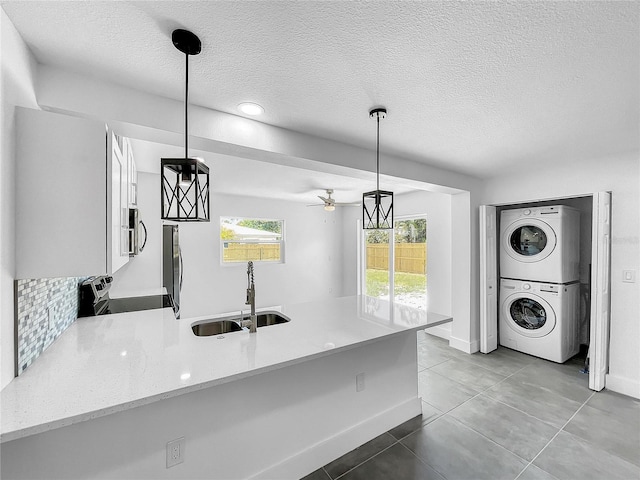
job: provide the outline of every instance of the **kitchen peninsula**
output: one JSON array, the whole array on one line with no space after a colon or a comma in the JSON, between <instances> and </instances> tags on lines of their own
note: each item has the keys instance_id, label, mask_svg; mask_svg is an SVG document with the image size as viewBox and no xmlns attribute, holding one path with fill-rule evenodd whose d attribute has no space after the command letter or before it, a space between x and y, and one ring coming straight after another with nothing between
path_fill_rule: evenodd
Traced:
<instances>
[{"instance_id":1,"label":"kitchen peninsula","mask_svg":"<svg viewBox=\"0 0 640 480\"><path fill-rule=\"evenodd\" d=\"M362 295L278 308L292 321L260 328L254 335L244 331L206 337L195 337L190 326L205 317L176 320L170 308L78 319L24 374L4 388L1 398L2 478L298 478L421 412L417 389L416 331L447 322L452 319ZM166 468L166 443L184 437L184 463Z\"/></svg>"}]
</instances>

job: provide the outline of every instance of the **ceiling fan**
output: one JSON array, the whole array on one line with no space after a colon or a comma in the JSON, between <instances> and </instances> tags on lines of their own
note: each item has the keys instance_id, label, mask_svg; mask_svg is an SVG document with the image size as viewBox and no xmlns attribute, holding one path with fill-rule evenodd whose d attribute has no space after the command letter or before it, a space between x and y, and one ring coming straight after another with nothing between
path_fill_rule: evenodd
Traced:
<instances>
[{"instance_id":1,"label":"ceiling fan","mask_svg":"<svg viewBox=\"0 0 640 480\"><path fill-rule=\"evenodd\" d=\"M333 189L326 189L327 198L319 195L318 194L318 198L324 202L323 204L313 204L307 206L324 206L325 211L334 211L336 206L358 206L361 204L357 202L352 203L348 203L336 202L332 195L334 191Z\"/></svg>"}]
</instances>

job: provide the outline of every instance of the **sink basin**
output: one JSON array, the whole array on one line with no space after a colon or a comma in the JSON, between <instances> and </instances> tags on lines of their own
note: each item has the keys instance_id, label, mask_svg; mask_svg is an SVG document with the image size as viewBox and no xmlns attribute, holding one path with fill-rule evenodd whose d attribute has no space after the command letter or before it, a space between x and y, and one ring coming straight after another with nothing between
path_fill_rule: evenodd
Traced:
<instances>
[{"instance_id":1,"label":"sink basin","mask_svg":"<svg viewBox=\"0 0 640 480\"><path fill-rule=\"evenodd\" d=\"M285 323L290 321L290 319L279 312L272 312L261 312L256 314L257 320L257 328L261 327ZM250 315L246 315L242 317L245 321L250 319Z\"/></svg>"},{"instance_id":2,"label":"sink basin","mask_svg":"<svg viewBox=\"0 0 640 480\"><path fill-rule=\"evenodd\" d=\"M209 336L241 331L242 327L237 322L228 320L218 320L192 325L192 329L195 335L200 336Z\"/></svg>"},{"instance_id":3,"label":"sink basin","mask_svg":"<svg viewBox=\"0 0 640 480\"><path fill-rule=\"evenodd\" d=\"M223 317L222 318L200 321L200 323L194 324L192 326L193 333L197 336L211 336L235 332L245 330L249 328L241 326L241 322L250 320L250 315ZM256 314L257 323L257 327L269 326L279 324L286 323L290 321L288 317L279 312L273 311L268 311L264 312L260 312Z\"/></svg>"}]
</instances>

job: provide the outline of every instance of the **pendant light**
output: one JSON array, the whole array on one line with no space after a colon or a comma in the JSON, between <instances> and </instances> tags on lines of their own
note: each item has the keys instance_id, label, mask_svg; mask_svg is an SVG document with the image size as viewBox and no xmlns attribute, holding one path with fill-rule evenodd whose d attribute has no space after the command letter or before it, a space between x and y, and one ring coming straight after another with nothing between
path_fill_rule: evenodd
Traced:
<instances>
[{"instance_id":1,"label":"pendant light","mask_svg":"<svg viewBox=\"0 0 640 480\"><path fill-rule=\"evenodd\" d=\"M175 29L172 34L172 40L175 47L186 56L185 99L185 153L184 158L161 158L161 179L162 219L174 221L209 221L210 217L209 192L209 169L201 159L188 157L188 96L189 56L201 53L201 43L199 38L189 30Z\"/></svg>"},{"instance_id":2,"label":"pendant light","mask_svg":"<svg viewBox=\"0 0 640 480\"><path fill-rule=\"evenodd\" d=\"M385 118L387 113L386 108L374 108L369 112L369 116L376 119L377 125L376 166L376 190L371 192L363 193L363 229L392 229L394 224L393 217L393 192L380 190L379 183L379 148L380 120Z\"/></svg>"}]
</instances>

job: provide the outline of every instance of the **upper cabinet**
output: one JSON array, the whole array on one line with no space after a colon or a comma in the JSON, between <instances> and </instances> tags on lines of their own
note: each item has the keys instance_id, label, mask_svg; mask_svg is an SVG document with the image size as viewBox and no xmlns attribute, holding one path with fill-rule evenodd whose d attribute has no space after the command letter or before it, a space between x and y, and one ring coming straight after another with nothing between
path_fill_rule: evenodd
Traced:
<instances>
[{"instance_id":1,"label":"upper cabinet","mask_svg":"<svg viewBox=\"0 0 640 480\"><path fill-rule=\"evenodd\" d=\"M133 177L129 163L128 141L116 135L101 122L36 110L16 108L16 278L37 278L87 276L112 273L128 262L128 208L135 196L129 179Z\"/></svg>"},{"instance_id":2,"label":"upper cabinet","mask_svg":"<svg viewBox=\"0 0 640 480\"><path fill-rule=\"evenodd\" d=\"M126 159L128 167L127 180L127 196L128 206L131 208L137 208L138 180L137 173L137 169L130 142L128 138L122 137L122 151Z\"/></svg>"}]
</instances>

